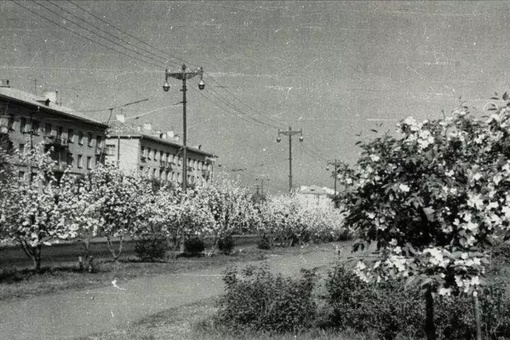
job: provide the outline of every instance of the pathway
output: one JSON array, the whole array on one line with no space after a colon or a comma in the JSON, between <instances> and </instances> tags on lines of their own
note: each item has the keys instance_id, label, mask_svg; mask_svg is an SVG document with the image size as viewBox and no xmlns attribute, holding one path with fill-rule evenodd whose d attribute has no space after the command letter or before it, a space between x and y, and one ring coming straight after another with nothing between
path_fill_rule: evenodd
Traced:
<instances>
[{"instance_id":1,"label":"pathway","mask_svg":"<svg viewBox=\"0 0 510 340\"><path fill-rule=\"evenodd\" d=\"M2 339L33 339L70 339L107 331L128 323L136 321L146 316L222 294L223 290L222 274L224 267L174 274L168 274L134 279L130 281L118 283L118 289L113 285L94 289L41 296L14 301L0 303L0 333ZM325 267L330 265L337 257L332 247L322 247L317 251L312 253L308 252L296 255L271 255L268 260L250 263L267 262L273 272L291 275L298 273L303 268Z\"/></svg>"}]
</instances>

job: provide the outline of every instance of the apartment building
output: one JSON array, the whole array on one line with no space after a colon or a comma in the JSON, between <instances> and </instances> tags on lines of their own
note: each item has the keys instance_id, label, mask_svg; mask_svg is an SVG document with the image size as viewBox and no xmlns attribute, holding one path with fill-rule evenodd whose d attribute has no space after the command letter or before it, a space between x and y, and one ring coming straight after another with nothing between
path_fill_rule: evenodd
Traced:
<instances>
[{"instance_id":1,"label":"apartment building","mask_svg":"<svg viewBox=\"0 0 510 340\"><path fill-rule=\"evenodd\" d=\"M125 118L120 114L111 126L111 131L106 141L106 162L116 164L123 170L127 172L141 172L153 178L166 182L182 183L182 164L183 160L182 145L170 132L153 131L150 124L135 127L125 123ZM212 161L216 156L210 153L202 151L201 148L187 146L187 169L188 183L192 185L209 181L212 176Z\"/></svg>"},{"instance_id":2,"label":"apartment building","mask_svg":"<svg viewBox=\"0 0 510 340\"><path fill-rule=\"evenodd\" d=\"M43 96L39 96L12 88L7 81L0 81L0 141L3 147L9 150L17 149L23 151L42 142L46 150L52 150L51 156L57 163L54 173L59 177L67 167L70 167L70 173L76 175L85 174L93 168L97 163L104 163L104 149L107 125L95 121L57 103L56 93L49 93ZM16 162L15 167L20 178L27 179L34 174L36 170Z\"/></svg>"}]
</instances>

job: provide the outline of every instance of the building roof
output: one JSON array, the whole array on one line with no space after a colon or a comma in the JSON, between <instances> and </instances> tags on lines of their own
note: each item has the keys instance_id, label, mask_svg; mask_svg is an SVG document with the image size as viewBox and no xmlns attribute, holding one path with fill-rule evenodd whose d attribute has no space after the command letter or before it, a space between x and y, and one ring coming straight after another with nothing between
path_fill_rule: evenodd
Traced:
<instances>
[{"instance_id":1,"label":"building roof","mask_svg":"<svg viewBox=\"0 0 510 340\"><path fill-rule=\"evenodd\" d=\"M110 132L108 137L115 138L134 138L147 139L159 143L179 148L181 148L183 144L174 140L161 138L155 135L151 135L138 130L137 129L122 122L118 121L114 121L110 123ZM188 146L187 150L202 154L208 157L217 157L213 154L209 153L197 148Z\"/></svg>"},{"instance_id":2,"label":"building roof","mask_svg":"<svg viewBox=\"0 0 510 340\"><path fill-rule=\"evenodd\" d=\"M46 111L49 111L57 115L63 116L67 118L72 118L82 122L98 126L104 129L108 128L108 125L102 123L87 117L82 114L77 112L72 109L64 107L55 103L49 102L47 106L45 102L47 98L23 91L10 87L0 86L0 98L30 106L38 107Z\"/></svg>"},{"instance_id":3,"label":"building roof","mask_svg":"<svg viewBox=\"0 0 510 340\"><path fill-rule=\"evenodd\" d=\"M321 195L325 195L332 194L332 190L328 188L322 188L316 185L313 185L309 186L301 186L298 192L300 194L306 194Z\"/></svg>"}]
</instances>

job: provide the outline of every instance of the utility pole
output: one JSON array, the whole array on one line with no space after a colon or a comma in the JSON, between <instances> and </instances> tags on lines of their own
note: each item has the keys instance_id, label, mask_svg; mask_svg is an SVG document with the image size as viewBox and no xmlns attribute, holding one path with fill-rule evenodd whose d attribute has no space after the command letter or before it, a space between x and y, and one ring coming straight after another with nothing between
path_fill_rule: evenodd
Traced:
<instances>
[{"instance_id":1,"label":"utility pole","mask_svg":"<svg viewBox=\"0 0 510 340\"><path fill-rule=\"evenodd\" d=\"M195 70L189 70L184 63L180 72L170 73L167 68L165 71L165 82L163 86L163 90L168 93L170 86L168 83L168 79L171 77L182 81L182 88L183 98L182 102L183 106L183 144L182 146L183 150L182 173L182 186L183 194L185 194L187 190L187 180L188 182L187 173L188 162L187 155L187 135L186 98L187 87L186 86L186 80L194 77L200 74L200 81L198 85L199 89L202 90L206 87L203 81L203 71L202 67ZM181 236L181 243L180 247L181 252L184 252L184 246L185 236L184 231Z\"/></svg>"},{"instance_id":2,"label":"utility pole","mask_svg":"<svg viewBox=\"0 0 510 340\"><path fill-rule=\"evenodd\" d=\"M344 163L340 160L334 159L336 160L330 161L328 161L327 164L326 170L330 171L329 170L329 165L330 165L334 166L334 170L333 174L334 180L334 191L335 197L337 194L337 181L338 167L342 165Z\"/></svg>"},{"instance_id":3,"label":"utility pole","mask_svg":"<svg viewBox=\"0 0 510 340\"><path fill-rule=\"evenodd\" d=\"M292 130L292 129L289 125L289 129L286 131L279 129L278 132L277 143L281 142L281 140L280 135L284 135L289 137L289 192L293 191L292 190L292 136L300 134L299 141L303 143L302 130L303 129L296 130Z\"/></svg>"}]
</instances>

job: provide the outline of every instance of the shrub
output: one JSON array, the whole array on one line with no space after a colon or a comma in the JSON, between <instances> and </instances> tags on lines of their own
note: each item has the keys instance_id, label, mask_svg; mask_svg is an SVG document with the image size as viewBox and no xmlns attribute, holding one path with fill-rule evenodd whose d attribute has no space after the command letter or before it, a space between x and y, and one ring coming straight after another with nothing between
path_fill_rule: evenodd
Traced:
<instances>
[{"instance_id":1,"label":"shrub","mask_svg":"<svg viewBox=\"0 0 510 340\"><path fill-rule=\"evenodd\" d=\"M268 250L272 248L272 246L270 238L264 234L257 240L257 247L260 249L264 250Z\"/></svg>"},{"instance_id":2,"label":"shrub","mask_svg":"<svg viewBox=\"0 0 510 340\"><path fill-rule=\"evenodd\" d=\"M185 247L185 251L190 254L197 255L201 253L205 250L205 245L204 240L198 237L192 237L187 239L186 240L184 245Z\"/></svg>"},{"instance_id":3,"label":"shrub","mask_svg":"<svg viewBox=\"0 0 510 340\"><path fill-rule=\"evenodd\" d=\"M237 332L260 332L273 333L298 332L308 328L313 324L316 314L316 305L312 297L312 292L314 287L315 273L311 271L303 271L302 277L298 279L285 278L280 275L272 275L266 267L249 266L243 270L239 271L233 268L228 268L224 279L226 286L226 294L220 298L216 321L230 331Z\"/></svg>"},{"instance_id":4,"label":"shrub","mask_svg":"<svg viewBox=\"0 0 510 340\"><path fill-rule=\"evenodd\" d=\"M218 245L219 250L223 253L223 254L228 255L232 253L234 248L235 248L235 242L234 238L230 235L220 239Z\"/></svg>"},{"instance_id":5,"label":"shrub","mask_svg":"<svg viewBox=\"0 0 510 340\"><path fill-rule=\"evenodd\" d=\"M397 282L388 282L378 285L369 284L361 280L351 271L340 265L336 267L329 274L326 284L327 293L326 298L331 310L330 326L337 327L341 329L353 329L360 332L373 331L382 339L394 339L398 334L409 336L421 335L423 324L422 318L423 312L422 299L420 295L404 290L403 285Z\"/></svg>"},{"instance_id":6,"label":"shrub","mask_svg":"<svg viewBox=\"0 0 510 340\"><path fill-rule=\"evenodd\" d=\"M166 241L162 237L154 236L144 236L136 242L134 249L138 256L142 261L146 261L153 262L164 259L166 255L167 247Z\"/></svg>"},{"instance_id":7,"label":"shrub","mask_svg":"<svg viewBox=\"0 0 510 340\"><path fill-rule=\"evenodd\" d=\"M394 339L398 336L406 338L418 338L424 336L424 316L425 303L422 292L416 288L405 289L404 284L398 281L389 281L376 285L367 283L361 280L351 271L340 265L328 274L326 285L326 302L330 309L330 317L328 326L343 329L352 329L359 332L373 331L380 339ZM475 339L475 327L472 296L462 296L437 297L435 308L435 322L438 338L443 339ZM482 330L485 338L510 338L510 301L505 293L505 282L500 279L494 279L485 288L480 297L480 302L482 318Z\"/></svg>"}]
</instances>

